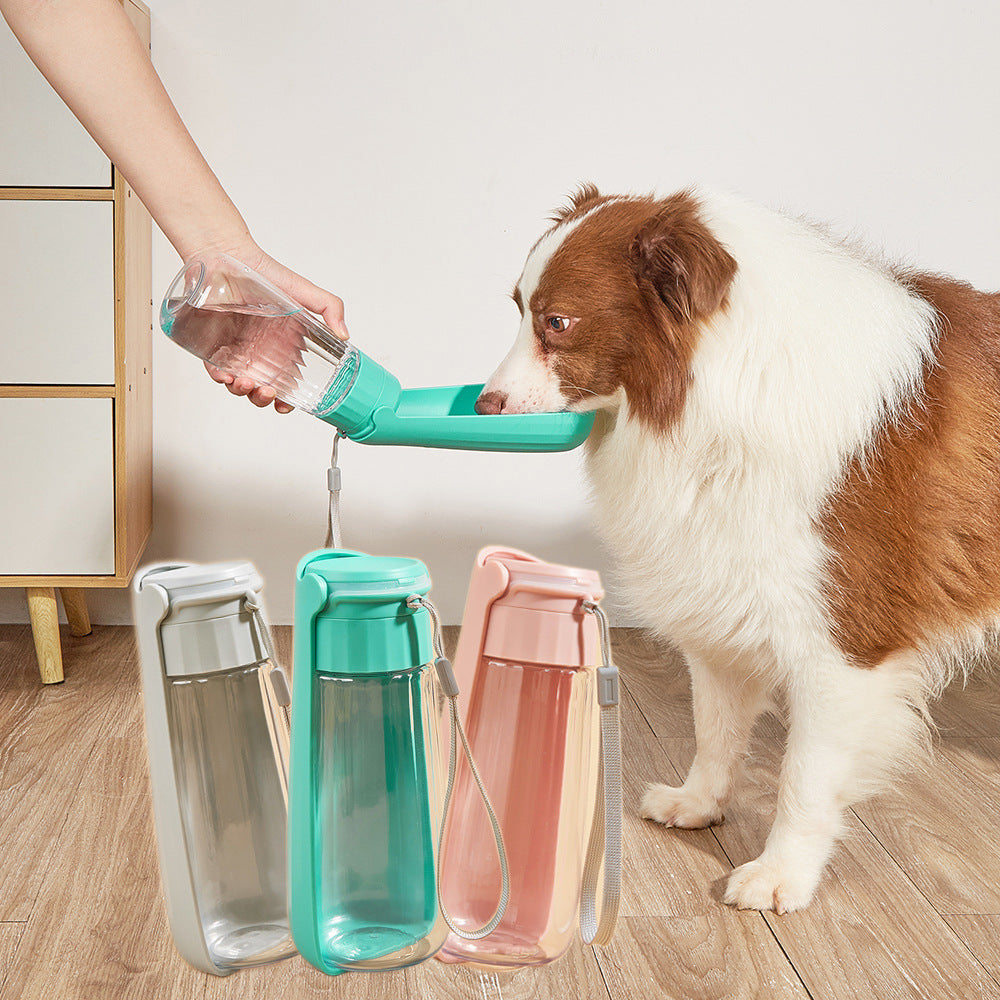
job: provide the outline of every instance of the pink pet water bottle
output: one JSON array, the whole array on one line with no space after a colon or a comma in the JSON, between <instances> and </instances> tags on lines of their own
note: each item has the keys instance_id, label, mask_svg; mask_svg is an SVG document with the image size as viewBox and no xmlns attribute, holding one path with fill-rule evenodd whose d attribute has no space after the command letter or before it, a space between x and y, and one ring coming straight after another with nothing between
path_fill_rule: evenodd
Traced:
<instances>
[{"instance_id":1,"label":"pink pet water bottle","mask_svg":"<svg viewBox=\"0 0 1000 1000\"><path fill-rule=\"evenodd\" d=\"M503 833L509 863L510 895L504 918L489 935L469 941L451 933L437 958L495 969L544 964L559 958L570 944L579 918L581 933L587 943L608 944L617 916L621 855L621 799L617 669L611 664L607 620L597 601L604 595L597 572L546 563L517 550L487 548L479 553L470 586L455 665L468 740ZM490 825L468 767L461 769L441 854L441 900L455 927L480 927L495 909L501 878ZM603 909L598 922L596 900L602 859L604 863Z\"/></svg>"}]
</instances>

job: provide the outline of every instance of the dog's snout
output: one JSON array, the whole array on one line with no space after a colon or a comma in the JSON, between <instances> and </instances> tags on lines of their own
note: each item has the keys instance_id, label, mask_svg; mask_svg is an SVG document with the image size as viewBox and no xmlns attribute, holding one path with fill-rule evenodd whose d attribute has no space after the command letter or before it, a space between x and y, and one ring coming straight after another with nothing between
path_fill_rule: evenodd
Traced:
<instances>
[{"instance_id":1,"label":"dog's snout","mask_svg":"<svg viewBox=\"0 0 1000 1000\"><path fill-rule=\"evenodd\" d=\"M494 415L502 413L508 398L506 394L498 391L489 391L481 394L476 401L474 409L477 414L484 415Z\"/></svg>"}]
</instances>

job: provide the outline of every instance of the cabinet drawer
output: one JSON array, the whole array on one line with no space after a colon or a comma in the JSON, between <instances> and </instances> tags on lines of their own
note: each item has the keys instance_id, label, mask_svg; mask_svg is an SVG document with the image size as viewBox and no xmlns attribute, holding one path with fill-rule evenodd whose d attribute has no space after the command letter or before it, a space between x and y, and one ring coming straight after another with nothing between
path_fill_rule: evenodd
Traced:
<instances>
[{"instance_id":1,"label":"cabinet drawer","mask_svg":"<svg viewBox=\"0 0 1000 1000\"><path fill-rule=\"evenodd\" d=\"M0 494L0 575L112 575L115 571L115 544L113 400L102 398L0 398L0 480L5 485Z\"/></svg>"},{"instance_id":2,"label":"cabinet drawer","mask_svg":"<svg viewBox=\"0 0 1000 1000\"><path fill-rule=\"evenodd\" d=\"M10 30L0 20L0 137L0 186L57 187L108 187L112 184L110 162L29 59Z\"/></svg>"},{"instance_id":3,"label":"cabinet drawer","mask_svg":"<svg viewBox=\"0 0 1000 1000\"><path fill-rule=\"evenodd\" d=\"M102 201L77 202L0 200L0 346L0 383L64 385L82 384L111 385L115 382L114 335L113 204Z\"/></svg>"}]
</instances>

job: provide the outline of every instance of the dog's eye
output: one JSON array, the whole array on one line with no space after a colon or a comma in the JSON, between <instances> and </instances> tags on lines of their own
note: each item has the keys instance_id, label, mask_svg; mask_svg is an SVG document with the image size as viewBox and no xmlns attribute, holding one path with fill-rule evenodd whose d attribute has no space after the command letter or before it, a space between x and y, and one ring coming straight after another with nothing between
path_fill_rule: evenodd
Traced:
<instances>
[{"instance_id":1,"label":"dog's eye","mask_svg":"<svg viewBox=\"0 0 1000 1000\"><path fill-rule=\"evenodd\" d=\"M560 316L553 316L548 318L546 326L552 331L558 333L562 333L569 329L570 323L569 318Z\"/></svg>"}]
</instances>

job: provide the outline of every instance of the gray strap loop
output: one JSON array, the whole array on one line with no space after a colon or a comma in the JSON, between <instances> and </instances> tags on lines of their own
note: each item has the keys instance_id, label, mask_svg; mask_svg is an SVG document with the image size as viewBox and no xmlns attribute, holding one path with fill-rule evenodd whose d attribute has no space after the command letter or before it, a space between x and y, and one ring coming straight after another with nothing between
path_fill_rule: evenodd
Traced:
<instances>
[{"instance_id":1,"label":"gray strap loop","mask_svg":"<svg viewBox=\"0 0 1000 1000\"><path fill-rule=\"evenodd\" d=\"M340 508L341 474L338 463L339 440L346 436L338 430L335 434L332 449L330 466L327 476L327 484L329 495L327 533L324 548L343 548Z\"/></svg>"},{"instance_id":2,"label":"gray strap loop","mask_svg":"<svg viewBox=\"0 0 1000 1000\"><path fill-rule=\"evenodd\" d=\"M291 691L287 675L277 659L269 626L264 617L262 607L255 594L247 593L244 598L244 606L250 613L269 663L268 680L270 684L270 692L264 687L263 672L261 677L265 711L270 715L268 726L272 741L272 746L286 803L289 767L288 752L288 738L290 731L290 715ZM281 729L276 729L273 713L279 713L281 720Z\"/></svg>"},{"instance_id":3,"label":"gray strap loop","mask_svg":"<svg viewBox=\"0 0 1000 1000\"><path fill-rule=\"evenodd\" d=\"M424 607L432 619L436 670L442 691L448 699L450 724L448 775L442 813L438 845L437 888L440 911L451 931L464 940L480 940L494 931L502 920L509 900L510 886L508 863L501 829L476 764L459 716L458 701L459 688L450 662L445 656L440 619L436 608L430 600L420 595L410 595L405 603L412 609ZM457 740L460 736L464 754L485 806L494 836L501 873L501 891L497 906L490 920L480 928L470 931L456 925L446 907L442 894L442 868L443 844L457 769Z\"/></svg>"},{"instance_id":4,"label":"gray strap loop","mask_svg":"<svg viewBox=\"0 0 1000 1000\"><path fill-rule=\"evenodd\" d=\"M603 665L598 668L597 689L600 717L601 739L597 797L583 872L581 891L580 922L581 935L585 943L606 946L613 937L620 906L622 854L622 801L618 671L611 659L610 630L606 613L595 601L583 601L583 609L598 618ZM599 920L597 914L597 899L602 861L604 871L602 904Z\"/></svg>"}]
</instances>

